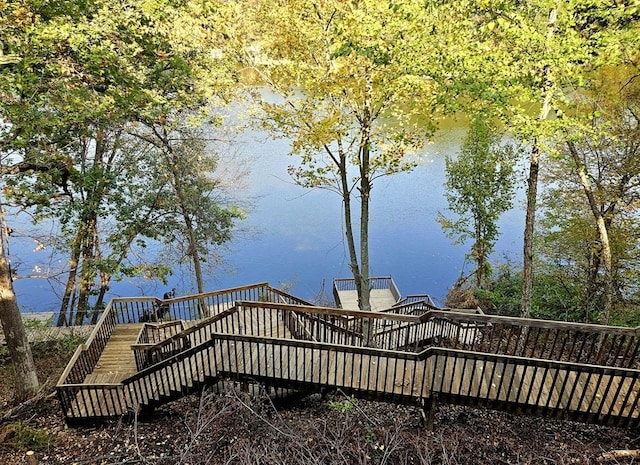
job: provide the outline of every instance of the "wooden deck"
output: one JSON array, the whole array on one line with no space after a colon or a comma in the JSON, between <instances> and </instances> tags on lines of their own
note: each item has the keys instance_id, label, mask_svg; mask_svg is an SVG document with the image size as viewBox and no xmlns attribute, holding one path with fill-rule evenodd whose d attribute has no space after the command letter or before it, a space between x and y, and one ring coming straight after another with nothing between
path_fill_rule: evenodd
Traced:
<instances>
[{"instance_id":1,"label":"wooden deck","mask_svg":"<svg viewBox=\"0 0 640 465\"><path fill-rule=\"evenodd\" d=\"M392 292L388 289L371 289L370 302L372 311L382 311L391 308L397 301ZM349 310L358 310L358 299L356 291L348 290L343 291L339 289L338 293L339 297L339 302L338 304L341 308Z\"/></svg>"},{"instance_id":2,"label":"wooden deck","mask_svg":"<svg viewBox=\"0 0 640 465\"><path fill-rule=\"evenodd\" d=\"M576 411L587 417L628 417L637 420L640 413L637 402L640 389L640 379L632 380L610 375L600 376L568 370L563 370L466 359L452 356L433 356L420 360L387 354L342 352L320 348L291 346L270 342L256 342L228 339L206 348L197 357L189 357L174 366L168 376L155 376L147 398L172 397L172 393L189 392L193 386L208 379L228 378L254 382L258 381L277 387L305 388L314 391L324 387L337 388L352 394L407 401L417 404L437 391L442 398L479 399L492 406L500 404L519 406L521 410L561 412L569 416ZM131 389L118 389L115 373L105 374L102 367L87 379L93 383L110 384L107 396L97 389L78 393L75 412L81 417L101 416L109 410L119 415L128 411L122 407L132 403Z\"/></svg>"},{"instance_id":3,"label":"wooden deck","mask_svg":"<svg viewBox=\"0 0 640 465\"><path fill-rule=\"evenodd\" d=\"M135 344L139 333L143 325L139 323L132 324L123 324L117 325L107 343L97 364L93 370L85 379L85 384L98 384L103 383L108 384L115 383L119 383L124 379L136 373L137 369L135 360L131 346Z\"/></svg>"},{"instance_id":4,"label":"wooden deck","mask_svg":"<svg viewBox=\"0 0 640 465\"><path fill-rule=\"evenodd\" d=\"M61 327L55 326L50 326L54 316L54 312L45 312L39 313L34 312L30 313L23 313L22 317L25 324L25 330L29 343L57 340L63 337L71 336L85 338L92 332L94 325L71 326L65 326ZM0 326L0 346L6 345L6 339L2 329Z\"/></svg>"},{"instance_id":5,"label":"wooden deck","mask_svg":"<svg viewBox=\"0 0 640 465\"><path fill-rule=\"evenodd\" d=\"M377 312L389 309L397 303L400 299L400 294L396 286L391 277L374 277L369 279L370 299L371 310ZM333 291L334 298L338 307L347 310L359 310L358 299L355 282L354 278L342 278L334 280Z\"/></svg>"},{"instance_id":6,"label":"wooden deck","mask_svg":"<svg viewBox=\"0 0 640 465\"><path fill-rule=\"evenodd\" d=\"M274 291L262 289L249 297L262 300L240 301L229 307L227 298L210 317L181 324L157 324L174 328L160 341L156 332L152 343L139 344L142 323L130 323L131 308L119 310L126 317L105 316L86 345L79 349L58 384L58 393L67 421L111 417L164 403L198 390L201 386L228 379L261 384L284 390L317 391L321 389L338 389L357 396L418 405L430 405L435 397L442 401L615 425L640 427L640 373L639 366L640 340L638 329L611 328L439 311L419 312L421 316L342 310L309 306ZM362 338L354 337L354 324L368 319L374 331L374 347L364 347ZM184 305L185 315L192 314L194 306Z\"/></svg>"},{"instance_id":7,"label":"wooden deck","mask_svg":"<svg viewBox=\"0 0 640 465\"><path fill-rule=\"evenodd\" d=\"M435 392L443 399L456 399L469 402L479 400L486 404L496 406L500 404L518 406L521 410L542 411L547 410L569 415L579 413L586 417L610 416L615 417L624 416L639 419L640 411L637 401L640 390L640 379L628 379L621 375L597 375L579 371L577 367L555 368L514 363L510 360L502 361L472 360L462 354L448 355L429 355L410 357L406 354L375 351L356 352L284 345L274 341L262 343L239 341L229 345L221 354L217 370L226 376L249 380L259 380L280 386L331 387L359 395L375 394L375 397L414 400L429 398Z\"/></svg>"}]
</instances>

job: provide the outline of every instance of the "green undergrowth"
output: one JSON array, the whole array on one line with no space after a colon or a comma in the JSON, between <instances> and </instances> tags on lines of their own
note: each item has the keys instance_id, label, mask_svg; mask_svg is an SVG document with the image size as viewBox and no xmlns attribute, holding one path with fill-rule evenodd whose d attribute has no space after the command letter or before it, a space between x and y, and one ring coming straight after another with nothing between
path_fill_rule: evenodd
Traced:
<instances>
[{"instance_id":1,"label":"green undergrowth","mask_svg":"<svg viewBox=\"0 0 640 465\"><path fill-rule=\"evenodd\" d=\"M56 435L43 429L37 428L33 426L27 421L17 421L0 426L0 447L6 450L25 451L43 451L48 450L55 446Z\"/></svg>"}]
</instances>

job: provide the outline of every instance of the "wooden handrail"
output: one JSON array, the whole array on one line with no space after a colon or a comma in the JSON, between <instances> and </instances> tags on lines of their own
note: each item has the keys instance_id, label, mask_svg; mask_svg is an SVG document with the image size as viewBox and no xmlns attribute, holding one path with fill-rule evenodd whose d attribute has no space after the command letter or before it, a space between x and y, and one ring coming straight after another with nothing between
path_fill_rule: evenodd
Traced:
<instances>
[{"instance_id":1,"label":"wooden handrail","mask_svg":"<svg viewBox=\"0 0 640 465\"><path fill-rule=\"evenodd\" d=\"M238 306L267 308L277 310L279 309L284 310L295 311L303 313L314 313L335 316L339 317L344 316L359 318L386 319L391 319L401 321L414 321L418 317L403 315L391 315L378 312L374 312L355 310L340 309L329 307L321 307L306 305L285 304L269 302L243 301L242 300L235 302Z\"/></svg>"},{"instance_id":2,"label":"wooden handrail","mask_svg":"<svg viewBox=\"0 0 640 465\"><path fill-rule=\"evenodd\" d=\"M79 364L79 359L91 350L95 340L98 335L101 334L102 330L107 325L106 320L111 317L111 313L113 310L112 302L109 302L93 330L87 339L85 343L80 345L77 349L58 380L58 385L63 385L72 372ZM93 364L97 363L99 356L93 361ZM113 329L112 327L111 330L107 330L110 336ZM86 376L89 372L83 374Z\"/></svg>"},{"instance_id":3,"label":"wooden handrail","mask_svg":"<svg viewBox=\"0 0 640 465\"><path fill-rule=\"evenodd\" d=\"M199 330L225 318L230 315L237 312L237 308L235 306L231 308L211 317L209 317L183 330L179 333L164 340L150 345L148 348L149 351L159 350L166 346L171 344L171 343L188 337Z\"/></svg>"},{"instance_id":4,"label":"wooden handrail","mask_svg":"<svg viewBox=\"0 0 640 465\"><path fill-rule=\"evenodd\" d=\"M430 310L419 317L423 321L438 316L458 321L471 321L475 323L492 324L500 323L515 326L543 328L558 329L602 333L640 336L640 326L634 328L630 327L608 326L592 324L536 319L528 319L524 318L475 313L471 314L441 310Z\"/></svg>"},{"instance_id":5,"label":"wooden handrail","mask_svg":"<svg viewBox=\"0 0 640 465\"><path fill-rule=\"evenodd\" d=\"M313 304L304 300L287 293L279 289L275 288L273 288L267 284L267 285L272 293L273 292L276 294L296 302L301 305L305 305L312 306ZM282 302L285 303L287 302Z\"/></svg>"},{"instance_id":6,"label":"wooden handrail","mask_svg":"<svg viewBox=\"0 0 640 465\"><path fill-rule=\"evenodd\" d=\"M90 346L98 333L99 333L101 329L105 324L106 319L109 317L113 309L113 300L107 304L94 329L85 342L84 346Z\"/></svg>"},{"instance_id":7,"label":"wooden handrail","mask_svg":"<svg viewBox=\"0 0 640 465\"><path fill-rule=\"evenodd\" d=\"M181 302L191 300L199 300L202 298L226 294L233 292L240 292L245 290L258 289L262 287L270 287L268 282L260 282L252 284L235 287L228 288L220 290L195 294L187 296L177 297L163 301L164 302Z\"/></svg>"},{"instance_id":8,"label":"wooden handrail","mask_svg":"<svg viewBox=\"0 0 640 465\"><path fill-rule=\"evenodd\" d=\"M70 372L76 364L79 357L82 352L87 349L84 343L78 346L59 378L57 384L57 386L65 385L66 386L65 382Z\"/></svg>"},{"instance_id":9,"label":"wooden handrail","mask_svg":"<svg viewBox=\"0 0 640 465\"><path fill-rule=\"evenodd\" d=\"M297 348L292 352L304 357L315 357L313 349L325 354L339 352L388 361L385 369L395 370L393 376L404 376L405 362L415 364L429 359L432 371L448 357L456 363L480 362L483 367L500 364L521 370L520 379L510 374L509 383L520 382L523 373L545 380L547 371L562 370L583 382L616 376L616 385L609 380L603 388L614 397L621 393L624 403L629 399L637 405L638 401L630 386L640 381L640 369L635 361L640 354L640 329L527 319L470 313L434 308L424 301L425 312L419 316L376 312L366 312L313 306L305 302L292 304L270 301L234 300L233 306L155 344L133 344L131 348L150 356L140 367L140 371L120 383L94 384L67 384L75 364L87 363L81 357L89 348L83 344L77 349L59 381L61 404L66 408L73 403L79 389L123 389L118 406L129 400L123 396L125 391L137 402L165 401L170 393L156 394L152 392L156 377L171 376L174 393L193 388L197 383L189 377L196 376L202 366L193 366L196 361L209 357L214 372L218 362L224 366L219 369L224 375L226 359L220 360L219 349L208 351L211 347L228 348L231 340L234 354L242 354L243 364L246 351L254 351L258 371L264 353L264 345ZM381 341L380 347L364 347L355 330L362 320L370 320L380 329L375 334ZM263 289L268 300L278 296L297 303L301 300L265 285L243 287L252 298L258 295L253 290ZM471 387L472 371L453 388L439 384L445 395L464 396ZM636 407L623 410L627 423L638 424ZM279 326L268 326L267 334L258 333L261 321L278 321ZM115 311L115 306L103 315L99 323L107 332L110 324L107 313ZM290 382L293 387L313 380L282 379L282 386ZM584 396L584 387L573 385L570 395ZM282 319L295 325L288 334L283 328ZM90 339L91 344L98 343L104 334L94 333ZM196 302L200 297L182 297L181 302ZM228 325L235 333L226 333L227 323L217 324L230 317ZM311 359L298 366L314 366L316 359ZM608 409L603 415L618 415L619 410ZM232 296L228 290L207 294ZM165 328L179 324L175 322L160 323ZM452 367L441 366L442 376ZM225 299L219 309L233 303ZM331 336L324 340L322 331L328 331ZM391 322L392 328L381 326L383 322ZM564 385L554 384L554 389L562 390ZM589 411L583 415L596 415L600 412ZM247 363L251 366L252 355L248 354ZM367 375L377 376L377 368ZM246 377L262 374L247 372ZM275 373L263 375L271 380ZM275 353L288 353L276 348ZM510 402L497 398L494 402Z\"/></svg>"}]
</instances>

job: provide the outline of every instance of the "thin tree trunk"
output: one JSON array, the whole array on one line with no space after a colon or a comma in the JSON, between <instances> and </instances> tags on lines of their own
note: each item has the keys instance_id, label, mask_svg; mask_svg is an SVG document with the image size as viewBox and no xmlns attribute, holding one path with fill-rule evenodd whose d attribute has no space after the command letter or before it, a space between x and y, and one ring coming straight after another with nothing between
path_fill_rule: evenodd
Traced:
<instances>
[{"instance_id":1,"label":"thin tree trunk","mask_svg":"<svg viewBox=\"0 0 640 465\"><path fill-rule=\"evenodd\" d=\"M83 240L84 244L82 248L82 270L80 274L79 290L77 308L74 323L76 325L82 325L87 315L90 308L89 296L94 280L95 252L97 245L97 219L94 215L87 225L86 229L86 233Z\"/></svg>"},{"instance_id":2,"label":"thin tree trunk","mask_svg":"<svg viewBox=\"0 0 640 465\"><path fill-rule=\"evenodd\" d=\"M485 277L484 275L486 258L484 253L484 249L482 241L481 221L479 219L479 213L474 214L475 232L475 243L472 250L473 250L474 256L476 263L476 269L475 273L476 279L476 287L481 288L484 283Z\"/></svg>"},{"instance_id":3,"label":"thin tree trunk","mask_svg":"<svg viewBox=\"0 0 640 465\"><path fill-rule=\"evenodd\" d=\"M165 133L163 135L163 142L171 161L171 168L173 180L173 186L179 203L179 207L187 229L188 245L188 252L194 267L197 291L200 294L204 293L204 282L202 270L201 260L198 249L198 242L190 208L181 183L180 174L177 170L179 160L175 159L175 153ZM204 299L199 299L199 311L201 316L206 315L206 304Z\"/></svg>"},{"instance_id":4,"label":"thin tree trunk","mask_svg":"<svg viewBox=\"0 0 640 465\"><path fill-rule=\"evenodd\" d=\"M181 213L184 220L187 231L188 245L188 254L191 258L194 268L197 288L199 293L204 293L203 282L203 278L201 264L197 246L197 240L194 226L190 210L179 180L179 174L175 169L175 163L172 169L174 187L178 200Z\"/></svg>"},{"instance_id":5,"label":"thin tree trunk","mask_svg":"<svg viewBox=\"0 0 640 465\"><path fill-rule=\"evenodd\" d=\"M527 200L523 249L523 276L522 299L522 306L521 315L525 318L530 318L531 313L533 282L533 242L535 222L535 216L537 200L537 193L540 155L538 142L535 140L531 153L529 171L527 194Z\"/></svg>"},{"instance_id":6,"label":"thin tree trunk","mask_svg":"<svg viewBox=\"0 0 640 465\"><path fill-rule=\"evenodd\" d=\"M75 288L78 269L80 261L82 241L84 234L84 226L77 231L71 247L70 268L66 284L61 303L57 324L57 326L62 326L71 324L72 318L72 311L71 298Z\"/></svg>"},{"instance_id":7,"label":"thin tree trunk","mask_svg":"<svg viewBox=\"0 0 640 465\"><path fill-rule=\"evenodd\" d=\"M351 195L347 176L346 165L346 158L341 153L341 165L339 169L340 175L341 188L344 211L345 231L349 256L349 267L352 273L355 282L359 308L360 308L360 297L362 294L362 283L354 236L353 227L351 205Z\"/></svg>"},{"instance_id":8,"label":"thin tree trunk","mask_svg":"<svg viewBox=\"0 0 640 465\"><path fill-rule=\"evenodd\" d=\"M584 316L583 322L587 323L591 321L591 317L594 307L594 303L599 292L600 285L599 278L602 262L602 253L597 250L591 250L590 253L588 265L589 268L588 273L587 292L585 300L583 299L582 305Z\"/></svg>"},{"instance_id":9,"label":"thin tree trunk","mask_svg":"<svg viewBox=\"0 0 640 465\"><path fill-rule=\"evenodd\" d=\"M197 240L194 227L193 222L187 211L185 210L184 218L189 240L189 252L193 262L197 288L197 293L204 293L203 273L202 272L201 261L197 245Z\"/></svg>"},{"instance_id":10,"label":"thin tree trunk","mask_svg":"<svg viewBox=\"0 0 640 465\"><path fill-rule=\"evenodd\" d=\"M22 402L33 396L38 391L39 383L31 351L17 302L12 282L12 274L5 247L6 229L3 220L0 225L0 321L5 337L14 372L16 400Z\"/></svg>"},{"instance_id":11,"label":"thin tree trunk","mask_svg":"<svg viewBox=\"0 0 640 465\"><path fill-rule=\"evenodd\" d=\"M369 233L370 199L372 187L370 177L370 136L371 126L370 103L368 100L365 105L365 113L362 123L362 141L360 151L360 195L361 199L360 222L360 250L361 270L360 277L362 285L361 293L359 300L359 308L363 311L371 311L370 293L369 242ZM373 346L373 331L372 320L367 320L363 328L364 345L368 346ZM369 96L372 89L368 89Z\"/></svg>"},{"instance_id":12,"label":"thin tree trunk","mask_svg":"<svg viewBox=\"0 0 640 465\"><path fill-rule=\"evenodd\" d=\"M360 234L360 247L361 269L360 277L361 281L361 293L359 300L359 309L363 311L371 311L370 293L371 291L370 285L369 256L369 211L371 187L369 176L369 143L367 139L363 148L361 164L362 172L360 183L361 203ZM374 345L373 336L373 327L371 319L367 319L364 323L363 328L363 335L365 347Z\"/></svg>"},{"instance_id":13,"label":"thin tree trunk","mask_svg":"<svg viewBox=\"0 0 640 465\"><path fill-rule=\"evenodd\" d=\"M102 272L101 275L101 285L97 299L94 308L91 319L91 324L95 325L97 322L104 309L104 301L109 284L111 276L107 273Z\"/></svg>"},{"instance_id":14,"label":"thin tree trunk","mask_svg":"<svg viewBox=\"0 0 640 465\"><path fill-rule=\"evenodd\" d=\"M531 151L527 192L527 200L523 249L523 278L521 308L521 316L528 319L531 315L533 283L533 262L534 250L533 243L537 202L538 179L540 164L540 140L535 138ZM538 118L540 122L546 119L550 113L553 94L553 80L549 70L544 68L544 97ZM549 41L554 34L557 17L557 11L555 7L550 9L547 22L546 40Z\"/></svg>"},{"instance_id":15,"label":"thin tree trunk","mask_svg":"<svg viewBox=\"0 0 640 465\"><path fill-rule=\"evenodd\" d=\"M589 204L590 209L594 217L597 226L600 244L600 254L604 271L604 307L603 311L604 317L603 324L609 324L610 320L614 290L612 274L612 255L607 226L603 215L599 208L590 182L584 165L573 142L569 141L567 143L569 151L575 164L576 170Z\"/></svg>"},{"instance_id":16,"label":"thin tree trunk","mask_svg":"<svg viewBox=\"0 0 640 465\"><path fill-rule=\"evenodd\" d=\"M363 287L359 310L367 311L371 310L370 298L369 273L369 210L371 189L371 185L369 177L369 143L367 138L362 149L360 189L361 199L360 226L360 278Z\"/></svg>"}]
</instances>

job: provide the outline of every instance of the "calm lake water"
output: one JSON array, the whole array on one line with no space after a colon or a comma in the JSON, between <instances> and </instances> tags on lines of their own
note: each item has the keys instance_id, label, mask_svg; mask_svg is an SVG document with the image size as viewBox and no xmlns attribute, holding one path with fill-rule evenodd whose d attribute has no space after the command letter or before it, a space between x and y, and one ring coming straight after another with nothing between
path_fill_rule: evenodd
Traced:
<instances>
[{"instance_id":1,"label":"calm lake water","mask_svg":"<svg viewBox=\"0 0 640 465\"><path fill-rule=\"evenodd\" d=\"M207 275L207 286L210 290L267 281L273 286L285 288L299 297L311 299L319 293L324 279L329 295L333 278L350 276L342 223L341 201L337 194L321 189L308 190L295 185L287 173L287 167L297 161L288 155L288 140L270 140L258 131L244 131L236 149L250 165L251 170L244 187L246 197L253 199L253 208L242 226L244 231L222 253L226 263ZM393 276L402 294L430 293L437 303L443 300L448 289L464 270L465 275L471 267L464 260L469 247L452 245L436 221L437 212L447 210L443 187L445 155L457 153L465 129L454 128L438 133L433 144L427 146L420 157L420 164L414 171L378 179L374 184L371 207L370 242L371 276ZM43 279L18 279L15 284L19 304L23 311L58 311L62 286ZM500 261L504 256L520 261L524 215L520 201L515 208L503 216L500 223L503 234L499 240L493 258ZM168 286L141 280L113 283L110 296L160 295L174 286L179 296L192 293L194 288L187 277L178 273L172 277ZM16 234L11 243L12 258L21 276L58 265L50 262L46 250L34 251L37 245L32 239ZM8 224L17 220L7 217Z\"/></svg>"}]
</instances>

